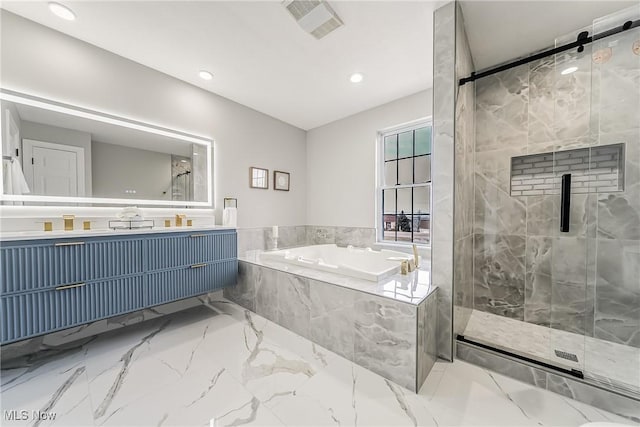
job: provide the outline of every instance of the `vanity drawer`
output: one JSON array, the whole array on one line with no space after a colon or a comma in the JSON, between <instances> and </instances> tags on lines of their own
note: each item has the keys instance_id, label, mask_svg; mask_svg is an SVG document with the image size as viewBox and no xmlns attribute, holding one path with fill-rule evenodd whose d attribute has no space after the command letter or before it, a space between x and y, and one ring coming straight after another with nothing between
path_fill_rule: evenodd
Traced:
<instances>
[{"instance_id":1,"label":"vanity drawer","mask_svg":"<svg viewBox=\"0 0 640 427\"><path fill-rule=\"evenodd\" d=\"M148 274L144 293L146 298L145 305L150 306L203 294L234 285L237 279L238 264L236 259L211 263L197 264L178 269Z\"/></svg>"},{"instance_id":2,"label":"vanity drawer","mask_svg":"<svg viewBox=\"0 0 640 427\"><path fill-rule=\"evenodd\" d=\"M142 275L91 283L78 283L50 290L5 296L0 299L0 342L6 343L62 329L100 319L136 310L143 307L142 282Z\"/></svg>"},{"instance_id":3,"label":"vanity drawer","mask_svg":"<svg viewBox=\"0 0 640 427\"><path fill-rule=\"evenodd\" d=\"M237 243L235 231L226 231L211 231L183 233L169 237L165 236L153 236L147 240L148 250L148 271L186 266L201 263L207 263L215 261L236 258L237 254Z\"/></svg>"},{"instance_id":4,"label":"vanity drawer","mask_svg":"<svg viewBox=\"0 0 640 427\"><path fill-rule=\"evenodd\" d=\"M26 244L16 243L2 245L0 249L0 259L3 268L0 276L2 280L1 291L3 295L16 292L28 291L84 281L141 273L143 269L142 255L143 239L99 238L75 239L31 241Z\"/></svg>"}]
</instances>

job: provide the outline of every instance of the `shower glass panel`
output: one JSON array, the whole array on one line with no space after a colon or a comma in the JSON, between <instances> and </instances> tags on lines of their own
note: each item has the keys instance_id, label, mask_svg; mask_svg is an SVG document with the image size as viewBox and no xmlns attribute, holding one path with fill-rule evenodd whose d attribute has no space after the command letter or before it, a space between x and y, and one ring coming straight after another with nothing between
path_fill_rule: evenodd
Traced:
<instances>
[{"instance_id":1,"label":"shower glass panel","mask_svg":"<svg viewBox=\"0 0 640 427\"><path fill-rule=\"evenodd\" d=\"M640 26L626 31L596 40L592 45L591 123L596 147L611 144L624 144L622 170L616 171L624 184L619 192L604 188L595 193L596 214L588 235L587 304L593 304L593 327L586 332L584 375L626 394L640 395ZM594 20L592 34L599 34L628 22L640 20L640 5ZM592 149L592 166L597 163ZM598 170L598 180L602 176Z\"/></svg>"},{"instance_id":2,"label":"shower glass panel","mask_svg":"<svg viewBox=\"0 0 640 427\"><path fill-rule=\"evenodd\" d=\"M473 300L470 317L459 333L466 339L571 372L590 382L640 398L640 25L616 34L594 38L594 42L475 80L475 112L473 228L473 272L469 298ZM588 28L573 29L555 40L556 47L576 41L576 35L585 30L591 37L640 19L640 5L596 20ZM458 292L469 292L458 283Z\"/></svg>"},{"instance_id":3,"label":"shower glass panel","mask_svg":"<svg viewBox=\"0 0 640 427\"><path fill-rule=\"evenodd\" d=\"M548 294L548 334L548 359L551 364L571 370L584 371L586 335L591 332L593 320L593 300L589 301L587 265L589 265L587 242L594 230L590 228L595 208L595 195L590 192L591 146L593 142L593 132L591 120L591 44L548 57L548 62L552 67L549 84L553 94L553 105L548 105L548 110L553 112L551 116L548 142L543 142L553 154L551 159L538 164L547 170L547 165L552 164L552 170L549 189L545 189L542 198L544 210L550 214L546 236L541 238L529 230L528 253L534 254L530 259L536 260L526 265L529 274L541 268L543 275L548 273L548 280L540 283ZM573 42L581 31L590 32L591 28L584 28L555 39L556 47ZM529 152L535 151L539 145L536 140L529 140ZM534 107L537 101L534 97L531 102Z\"/></svg>"}]
</instances>

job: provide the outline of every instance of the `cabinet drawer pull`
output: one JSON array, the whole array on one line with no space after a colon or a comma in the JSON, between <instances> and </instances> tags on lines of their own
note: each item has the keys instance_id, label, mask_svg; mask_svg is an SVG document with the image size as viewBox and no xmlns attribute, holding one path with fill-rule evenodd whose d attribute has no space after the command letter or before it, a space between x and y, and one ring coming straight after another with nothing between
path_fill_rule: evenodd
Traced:
<instances>
[{"instance_id":1,"label":"cabinet drawer pull","mask_svg":"<svg viewBox=\"0 0 640 427\"><path fill-rule=\"evenodd\" d=\"M191 234L190 237L193 238L205 237L208 235L206 234Z\"/></svg>"},{"instance_id":2,"label":"cabinet drawer pull","mask_svg":"<svg viewBox=\"0 0 640 427\"><path fill-rule=\"evenodd\" d=\"M191 269L201 268L206 266L208 264L204 264L205 263L201 264L195 264L190 266Z\"/></svg>"},{"instance_id":3,"label":"cabinet drawer pull","mask_svg":"<svg viewBox=\"0 0 640 427\"><path fill-rule=\"evenodd\" d=\"M82 282L79 283L56 287L55 290L58 291L75 288L82 287L86 285L86 283Z\"/></svg>"},{"instance_id":4,"label":"cabinet drawer pull","mask_svg":"<svg viewBox=\"0 0 640 427\"><path fill-rule=\"evenodd\" d=\"M77 242L69 242L55 243L54 246L59 247L67 246L71 246L84 245L85 243L84 241L81 241Z\"/></svg>"}]
</instances>

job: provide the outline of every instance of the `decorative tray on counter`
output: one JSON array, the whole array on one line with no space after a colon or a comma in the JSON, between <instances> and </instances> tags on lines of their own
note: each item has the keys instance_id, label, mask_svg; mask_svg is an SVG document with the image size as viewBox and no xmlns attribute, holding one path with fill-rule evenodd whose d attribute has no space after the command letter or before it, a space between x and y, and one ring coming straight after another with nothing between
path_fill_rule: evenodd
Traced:
<instances>
[{"instance_id":1,"label":"decorative tray on counter","mask_svg":"<svg viewBox=\"0 0 640 427\"><path fill-rule=\"evenodd\" d=\"M152 229L154 226L154 220L110 220L109 223L109 228L116 230L120 229L124 230L139 229Z\"/></svg>"}]
</instances>

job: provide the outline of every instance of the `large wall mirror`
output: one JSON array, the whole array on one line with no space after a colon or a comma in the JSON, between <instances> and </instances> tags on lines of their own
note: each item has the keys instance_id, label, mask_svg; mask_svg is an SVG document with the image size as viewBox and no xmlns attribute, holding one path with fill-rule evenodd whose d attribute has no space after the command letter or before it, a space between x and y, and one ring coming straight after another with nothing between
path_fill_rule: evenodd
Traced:
<instances>
[{"instance_id":1,"label":"large wall mirror","mask_svg":"<svg viewBox=\"0 0 640 427\"><path fill-rule=\"evenodd\" d=\"M2 134L2 194L0 198L4 204L22 204L79 203L97 206L129 204L165 206L208 207L212 206L212 140L127 119L3 89L0 93Z\"/></svg>"}]
</instances>

